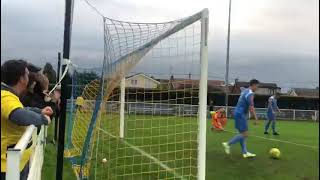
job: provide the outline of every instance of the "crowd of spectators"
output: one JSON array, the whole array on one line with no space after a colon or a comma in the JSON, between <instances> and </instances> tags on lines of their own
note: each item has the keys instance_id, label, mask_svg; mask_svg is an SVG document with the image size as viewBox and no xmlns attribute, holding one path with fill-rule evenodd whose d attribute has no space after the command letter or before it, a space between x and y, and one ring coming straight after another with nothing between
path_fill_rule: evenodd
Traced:
<instances>
[{"instance_id":1,"label":"crowd of spectators","mask_svg":"<svg viewBox=\"0 0 320 180\"><path fill-rule=\"evenodd\" d=\"M8 60L2 64L1 69L1 180L5 180L7 168L7 149L15 147L15 146L29 125L35 125L38 129L39 133L41 125L49 125L56 114L59 113L60 95L60 90L59 86L49 95L49 79L42 73L41 68L35 66L23 60ZM33 146L30 138L29 143L21 158L20 167L20 179L23 180L27 179L29 172L29 161Z\"/></svg>"}]
</instances>

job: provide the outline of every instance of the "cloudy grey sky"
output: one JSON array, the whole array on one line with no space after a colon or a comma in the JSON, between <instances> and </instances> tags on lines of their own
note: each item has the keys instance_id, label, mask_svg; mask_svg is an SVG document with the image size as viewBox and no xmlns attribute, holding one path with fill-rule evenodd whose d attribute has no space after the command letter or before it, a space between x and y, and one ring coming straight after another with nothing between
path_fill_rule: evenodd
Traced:
<instances>
[{"instance_id":1,"label":"cloudy grey sky","mask_svg":"<svg viewBox=\"0 0 320 180\"><path fill-rule=\"evenodd\" d=\"M318 86L319 80L319 0L234 0L232 8L230 59L230 82L235 78L246 80L254 77L264 82L275 82L284 87L313 87ZM42 66L47 62L52 62L55 66L58 52L62 50L63 36L64 10L64 1L38 0L12 0L8 1L1 1L1 61L10 58L24 58ZM227 35L228 0L100 0L88 0L107 17L128 21L145 22L161 22L188 16L205 8L209 8L210 14L209 59L209 78L214 79L223 79L225 70L226 41ZM75 3L71 53L72 59L76 64L87 67L99 66L103 55L103 28L101 18L82 0L76 0Z\"/></svg>"}]
</instances>

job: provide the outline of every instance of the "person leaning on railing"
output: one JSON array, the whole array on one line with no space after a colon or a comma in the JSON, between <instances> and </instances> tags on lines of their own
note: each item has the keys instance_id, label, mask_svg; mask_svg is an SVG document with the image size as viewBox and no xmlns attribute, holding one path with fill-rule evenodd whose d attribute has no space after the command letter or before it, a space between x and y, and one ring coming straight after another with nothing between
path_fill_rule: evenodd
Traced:
<instances>
[{"instance_id":1,"label":"person leaning on railing","mask_svg":"<svg viewBox=\"0 0 320 180\"><path fill-rule=\"evenodd\" d=\"M36 108L24 107L20 101L18 97L26 91L29 79L28 77L29 71L27 67L28 63L22 60L7 60L1 67L1 180L5 179L7 168L11 167L6 167L7 163L7 157L6 153L8 148L13 148L19 140L25 131L28 125L33 125L37 126L44 125L48 125L51 121L50 117L48 117L52 114L52 110L49 106L42 109ZM31 153L31 148L32 143L30 142L22 155L20 165L20 179L27 179L29 171L29 161Z\"/></svg>"},{"instance_id":2,"label":"person leaning on railing","mask_svg":"<svg viewBox=\"0 0 320 180\"><path fill-rule=\"evenodd\" d=\"M34 107L42 109L48 106L53 110L53 114L50 116L51 120L54 116L56 109L56 103L52 101L48 94L49 82L48 78L43 74L37 71L33 71L31 70L29 73L29 82L27 88L27 92L21 95L20 96L20 100L23 105L23 106L30 107ZM40 131L40 127L42 126L38 127L38 134ZM32 67L34 68L29 69L34 69L38 67ZM30 66L29 64L28 68L28 70ZM41 68L36 69L37 70ZM46 99L49 98L49 100Z\"/></svg>"}]
</instances>

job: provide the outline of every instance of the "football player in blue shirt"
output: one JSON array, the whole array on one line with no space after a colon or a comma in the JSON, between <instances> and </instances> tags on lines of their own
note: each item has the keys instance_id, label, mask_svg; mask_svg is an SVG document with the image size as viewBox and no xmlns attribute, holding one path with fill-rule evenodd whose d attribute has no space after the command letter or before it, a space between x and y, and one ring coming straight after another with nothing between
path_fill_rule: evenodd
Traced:
<instances>
[{"instance_id":1,"label":"football player in blue shirt","mask_svg":"<svg viewBox=\"0 0 320 180\"><path fill-rule=\"evenodd\" d=\"M242 91L237 103L234 113L235 127L239 132L239 134L235 136L228 142L223 142L222 144L225 150L226 154L230 154L230 146L239 142L241 146L242 150L243 157L246 158L254 157L257 155L247 151L246 144L246 139L248 136L248 119L247 121L249 110L255 119L255 123L257 122L257 118L254 107L254 92L258 89L259 81L255 79L252 79L249 84L249 88L245 89Z\"/></svg>"},{"instance_id":2,"label":"football player in blue shirt","mask_svg":"<svg viewBox=\"0 0 320 180\"><path fill-rule=\"evenodd\" d=\"M276 111L280 113L280 111L277 104L277 99L281 98L280 97L280 93L277 93L277 94L270 97L269 97L268 101L267 116L267 122L265 126L265 130L264 134L269 134L268 131L271 122L271 124L273 132L273 135L280 135L276 132L275 128L276 115L275 117L275 115Z\"/></svg>"}]
</instances>

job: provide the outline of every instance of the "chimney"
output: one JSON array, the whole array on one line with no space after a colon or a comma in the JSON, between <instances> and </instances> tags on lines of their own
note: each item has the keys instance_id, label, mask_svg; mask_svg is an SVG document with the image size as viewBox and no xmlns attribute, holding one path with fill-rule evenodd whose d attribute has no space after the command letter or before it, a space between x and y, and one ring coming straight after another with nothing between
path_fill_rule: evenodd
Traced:
<instances>
[{"instance_id":1,"label":"chimney","mask_svg":"<svg viewBox=\"0 0 320 180\"><path fill-rule=\"evenodd\" d=\"M189 73L189 80L191 80L191 73Z\"/></svg>"}]
</instances>

